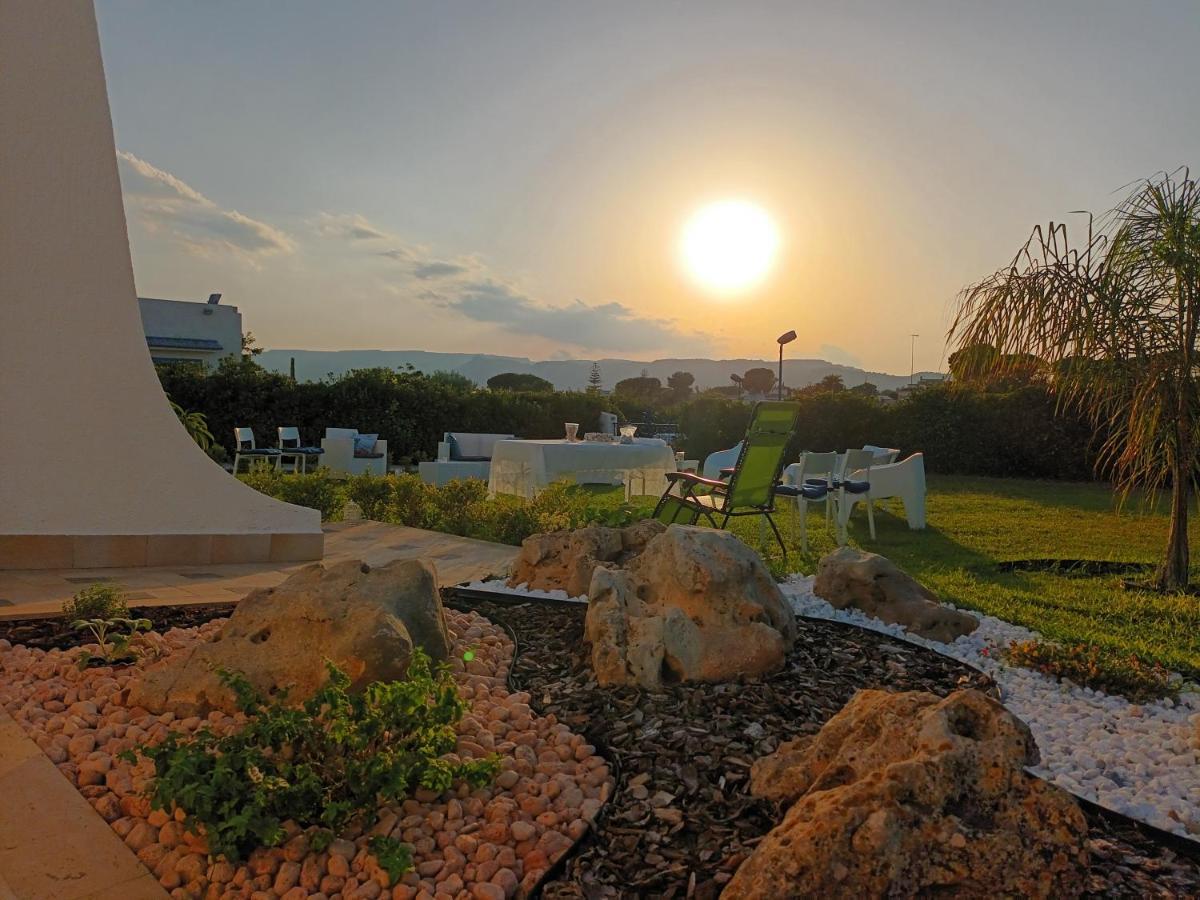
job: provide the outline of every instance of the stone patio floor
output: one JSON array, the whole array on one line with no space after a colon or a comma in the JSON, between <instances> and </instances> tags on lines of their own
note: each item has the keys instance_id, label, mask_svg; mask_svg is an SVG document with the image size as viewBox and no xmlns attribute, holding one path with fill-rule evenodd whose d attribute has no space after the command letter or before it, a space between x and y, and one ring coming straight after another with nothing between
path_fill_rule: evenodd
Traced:
<instances>
[{"instance_id":1,"label":"stone patio floor","mask_svg":"<svg viewBox=\"0 0 1200 900\"><path fill-rule=\"evenodd\" d=\"M59 613L63 602L83 587L99 581L118 583L127 591L131 605L175 605L234 602L254 588L274 586L307 563L256 563L226 565L50 570L0 570L0 619ZM325 524L325 564L356 558L377 566L397 559L422 558L433 561L443 587L506 571L516 557L516 547L390 524L361 520Z\"/></svg>"}]
</instances>

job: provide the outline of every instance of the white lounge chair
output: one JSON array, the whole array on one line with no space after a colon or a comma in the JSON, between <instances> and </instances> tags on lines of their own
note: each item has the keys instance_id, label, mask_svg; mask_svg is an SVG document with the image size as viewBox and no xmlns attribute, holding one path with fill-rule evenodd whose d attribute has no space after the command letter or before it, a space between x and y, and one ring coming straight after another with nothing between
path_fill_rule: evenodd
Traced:
<instances>
[{"instance_id":1,"label":"white lounge chair","mask_svg":"<svg viewBox=\"0 0 1200 900\"><path fill-rule=\"evenodd\" d=\"M357 429L337 428L327 428L325 435L321 441L321 448L324 452L324 463L333 473L341 475L357 475L365 473L383 475L387 474L388 454L387 440L375 440L371 450L361 449L362 442L354 439L364 437Z\"/></svg>"},{"instance_id":2,"label":"white lounge chair","mask_svg":"<svg viewBox=\"0 0 1200 900\"><path fill-rule=\"evenodd\" d=\"M486 481L490 478L491 459L495 443L502 440L511 440L514 436L510 434L486 434L447 432L438 446L438 460L419 463L418 468L422 480L427 483L440 486L454 479L474 478Z\"/></svg>"},{"instance_id":3,"label":"white lounge chair","mask_svg":"<svg viewBox=\"0 0 1200 900\"><path fill-rule=\"evenodd\" d=\"M922 453L915 453L901 461L885 465L873 465L869 471L870 491L869 496L871 500L898 498L903 502L906 520L910 529L915 530L925 529L926 523L926 480ZM867 499L862 495L846 495L844 504L838 506L839 525L843 527L857 501ZM850 480L860 480L866 473L851 470L849 474Z\"/></svg>"}]
</instances>

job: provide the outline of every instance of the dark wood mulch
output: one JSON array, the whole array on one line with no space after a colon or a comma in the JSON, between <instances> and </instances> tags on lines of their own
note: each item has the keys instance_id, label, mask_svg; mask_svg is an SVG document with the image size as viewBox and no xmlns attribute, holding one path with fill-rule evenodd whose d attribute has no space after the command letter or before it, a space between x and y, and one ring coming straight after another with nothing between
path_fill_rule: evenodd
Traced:
<instances>
[{"instance_id":1,"label":"dark wood mulch","mask_svg":"<svg viewBox=\"0 0 1200 900\"><path fill-rule=\"evenodd\" d=\"M31 619L0 620L0 639L6 639L13 643L45 650L77 647L95 641L88 631L74 631L61 615ZM186 628L201 625L215 618L229 616L234 608L233 604L210 604L202 605L130 607L130 618L147 618L152 622L154 630L162 632L172 627Z\"/></svg>"},{"instance_id":2,"label":"dark wood mulch","mask_svg":"<svg viewBox=\"0 0 1200 900\"><path fill-rule=\"evenodd\" d=\"M945 694L962 685L991 690L988 681L974 670L920 648L840 624L800 620L801 636L785 670L758 683L705 686L678 685L656 694L629 688L600 688L592 677L583 635L584 606L576 604L498 602L447 592L450 606L474 609L506 627L518 643L513 686L531 693L532 705L582 733L611 761L619 783L597 826L542 884L542 896L553 899L616 897L715 897L738 865L778 820L782 812L748 795L749 764L787 739L817 731L859 688L920 689ZM1200 851L1186 841L1165 836L1124 817L1084 805L1090 827L1091 897L1200 897ZM68 630L61 618L0 621L0 638L45 649L81 645L87 636ZM138 608L132 614L151 619L157 630L194 626L231 613L229 604Z\"/></svg>"},{"instance_id":3,"label":"dark wood mulch","mask_svg":"<svg viewBox=\"0 0 1200 900\"><path fill-rule=\"evenodd\" d=\"M989 679L974 670L921 648L840 624L800 620L800 637L785 670L759 683L673 686L661 693L596 686L583 639L584 606L552 603L507 603L449 594L450 605L473 608L507 627L517 640L518 654L512 677L513 686L531 693L533 706L580 731L613 762L619 784L598 825L542 886L543 896L555 900L608 897L714 897L759 840L775 825L783 812L748 795L749 764L785 740L816 731L859 689L926 690L942 695L965 685L991 690ZM1125 897L1200 896L1200 853L1182 841L1169 841L1123 817L1089 808L1092 896Z\"/></svg>"}]
</instances>

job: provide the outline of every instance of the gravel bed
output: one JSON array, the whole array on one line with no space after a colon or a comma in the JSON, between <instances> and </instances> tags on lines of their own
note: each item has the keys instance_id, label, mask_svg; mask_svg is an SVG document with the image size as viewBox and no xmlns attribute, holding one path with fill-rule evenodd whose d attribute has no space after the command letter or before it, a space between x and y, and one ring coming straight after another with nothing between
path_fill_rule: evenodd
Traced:
<instances>
[{"instance_id":1,"label":"gravel bed","mask_svg":"<svg viewBox=\"0 0 1200 900\"><path fill-rule=\"evenodd\" d=\"M458 726L458 756L499 755L502 769L493 784L473 791L464 784L444 793L420 790L401 803L382 805L370 834L352 825L324 852L309 849L309 832L285 825L288 839L283 847L256 850L240 865L211 858L203 838L184 829L181 816L151 810L146 795L154 765L144 758L134 765L121 758L121 751L162 740L169 731L192 733L204 725L221 734L239 728L245 717L215 711L206 718L151 714L125 702L137 665L79 670L73 649L32 647L0 637L0 703L175 898L357 898L499 900L527 894L585 832L611 792L613 782L608 765L583 738L549 716L532 712L529 695L509 690L507 677L514 646L503 629L477 613L448 611L446 619L453 646L449 664L469 710ZM204 625L148 632L142 639L147 650L163 657L215 637L230 607L220 607ZM412 846L414 869L393 886L367 847L371 834L390 834ZM46 622L22 632L22 623L9 623L8 631L53 644L57 639ZM173 608L162 615L191 625L201 613ZM79 636L70 632L61 639L75 647Z\"/></svg>"},{"instance_id":2,"label":"gravel bed","mask_svg":"<svg viewBox=\"0 0 1200 900\"><path fill-rule=\"evenodd\" d=\"M794 576L782 587L798 614L849 623L894 636L984 669L1001 688L1005 705L1030 726L1041 752L1041 764L1030 770L1074 794L1098 805L1186 838L1200 838L1200 754L1195 743L1200 720L1200 694L1184 692L1178 701L1167 699L1139 704L1048 676L1033 670L1003 663L997 651L1013 642L1041 638L1037 633L993 617L971 613L980 619L980 628L948 645L927 641L852 609L837 610L811 592L811 576Z\"/></svg>"},{"instance_id":3,"label":"gravel bed","mask_svg":"<svg viewBox=\"0 0 1200 900\"><path fill-rule=\"evenodd\" d=\"M511 671L512 686L529 693L535 710L553 714L609 757L618 780L616 791L593 829L542 886L547 898L646 897L713 897L783 812L747 794L749 765L782 741L818 730L858 689L927 690L943 695L963 685L994 691L988 678L952 660L903 642L838 623L800 619L798 641L785 670L759 683L673 687L659 694L631 688L598 688L592 676L582 635L585 607L581 604L490 600L473 593L449 597L450 603L478 611L509 628L516 637L518 654ZM1091 896L1124 897L1200 896L1200 854L1192 855L1190 846L1168 846L1160 836L1123 817L1085 807L1090 827Z\"/></svg>"}]
</instances>

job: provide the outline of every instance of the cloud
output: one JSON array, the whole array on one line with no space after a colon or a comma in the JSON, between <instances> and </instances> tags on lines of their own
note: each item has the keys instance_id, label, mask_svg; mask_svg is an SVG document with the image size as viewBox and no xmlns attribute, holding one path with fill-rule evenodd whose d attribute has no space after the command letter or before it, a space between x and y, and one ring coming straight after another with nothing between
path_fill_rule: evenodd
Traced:
<instances>
[{"instance_id":1,"label":"cloud","mask_svg":"<svg viewBox=\"0 0 1200 900\"><path fill-rule=\"evenodd\" d=\"M466 266L455 263L440 261L431 261L415 265L411 270L413 275L419 279L424 280L443 278L464 274L468 271Z\"/></svg>"},{"instance_id":2,"label":"cloud","mask_svg":"<svg viewBox=\"0 0 1200 900\"><path fill-rule=\"evenodd\" d=\"M203 255L222 250L231 251L249 258L294 252L296 246L287 234L264 222L253 219L233 209L224 209L177 177L125 151L117 151L118 161L124 195L129 208L137 213L150 232L165 232L193 252Z\"/></svg>"},{"instance_id":3,"label":"cloud","mask_svg":"<svg viewBox=\"0 0 1200 900\"><path fill-rule=\"evenodd\" d=\"M540 337L583 348L610 349L637 352L665 348L687 348L686 352L706 352L712 345L707 335L684 331L669 320L642 317L629 307L617 302L590 305L578 300L563 306L550 306L537 303L509 286L491 279L464 284L458 294L444 303L447 308L475 321L494 324L515 335Z\"/></svg>"},{"instance_id":4,"label":"cloud","mask_svg":"<svg viewBox=\"0 0 1200 900\"><path fill-rule=\"evenodd\" d=\"M360 214L332 214L324 212L317 217L315 222L318 233L325 237L346 239L356 241L386 240L390 237L386 232L376 227Z\"/></svg>"}]
</instances>

